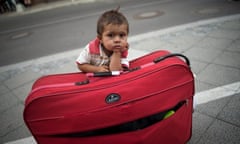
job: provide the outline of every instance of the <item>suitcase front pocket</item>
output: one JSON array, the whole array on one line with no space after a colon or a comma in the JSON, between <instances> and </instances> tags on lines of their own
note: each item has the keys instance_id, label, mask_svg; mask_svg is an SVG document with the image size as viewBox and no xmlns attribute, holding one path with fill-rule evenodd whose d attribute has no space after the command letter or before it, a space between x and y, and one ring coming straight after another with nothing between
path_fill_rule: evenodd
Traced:
<instances>
[{"instance_id":1,"label":"suitcase front pocket","mask_svg":"<svg viewBox=\"0 0 240 144\"><path fill-rule=\"evenodd\" d=\"M121 124L109 127L88 131L77 133L72 133L56 135L54 136L67 137L86 137L99 136L117 134L131 132L139 130L142 130L151 126L155 124L160 123L164 120L170 118L170 117L175 115L181 107L183 107L186 103L187 105L187 100L186 100L179 102L177 105L167 110L142 118L136 120Z\"/></svg>"}]
</instances>

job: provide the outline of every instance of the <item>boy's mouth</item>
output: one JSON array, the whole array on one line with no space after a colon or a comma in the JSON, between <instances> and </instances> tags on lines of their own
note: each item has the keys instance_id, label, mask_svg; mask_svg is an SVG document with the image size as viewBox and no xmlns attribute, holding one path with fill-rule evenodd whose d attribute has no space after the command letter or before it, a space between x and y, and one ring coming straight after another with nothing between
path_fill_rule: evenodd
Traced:
<instances>
[{"instance_id":1,"label":"boy's mouth","mask_svg":"<svg viewBox=\"0 0 240 144\"><path fill-rule=\"evenodd\" d=\"M112 48L116 49L121 49L121 46L119 45L117 45Z\"/></svg>"}]
</instances>

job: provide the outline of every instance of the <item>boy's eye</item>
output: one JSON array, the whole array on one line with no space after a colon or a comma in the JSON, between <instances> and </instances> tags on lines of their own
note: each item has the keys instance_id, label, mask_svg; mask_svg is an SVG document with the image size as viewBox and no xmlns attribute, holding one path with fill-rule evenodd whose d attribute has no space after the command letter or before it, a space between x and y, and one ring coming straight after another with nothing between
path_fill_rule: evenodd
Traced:
<instances>
[{"instance_id":1,"label":"boy's eye","mask_svg":"<svg viewBox=\"0 0 240 144\"><path fill-rule=\"evenodd\" d=\"M123 33L119 35L121 38L127 36L125 35L127 34Z\"/></svg>"},{"instance_id":2,"label":"boy's eye","mask_svg":"<svg viewBox=\"0 0 240 144\"><path fill-rule=\"evenodd\" d=\"M115 38L113 37L117 36L121 38L127 37L126 36L126 34L124 33L115 34L113 33L109 33L108 32L107 37L111 38Z\"/></svg>"},{"instance_id":3,"label":"boy's eye","mask_svg":"<svg viewBox=\"0 0 240 144\"><path fill-rule=\"evenodd\" d=\"M114 35L115 34L110 33L108 34L107 35L107 36L112 38Z\"/></svg>"}]
</instances>

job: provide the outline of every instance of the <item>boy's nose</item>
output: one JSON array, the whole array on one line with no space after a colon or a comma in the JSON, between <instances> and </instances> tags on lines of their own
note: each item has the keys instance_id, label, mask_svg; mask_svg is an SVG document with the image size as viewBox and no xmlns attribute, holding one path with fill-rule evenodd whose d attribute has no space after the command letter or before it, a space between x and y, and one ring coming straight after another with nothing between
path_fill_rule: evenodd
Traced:
<instances>
[{"instance_id":1,"label":"boy's nose","mask_svg":"<svg viewBox=\"0 0 240 144\"><path fill-rule=\"evenodd\" d=\"M115 36L114 39L115 42L119 42L120 41L120 37L119 36Z\"/></svg>"}]
</instances>

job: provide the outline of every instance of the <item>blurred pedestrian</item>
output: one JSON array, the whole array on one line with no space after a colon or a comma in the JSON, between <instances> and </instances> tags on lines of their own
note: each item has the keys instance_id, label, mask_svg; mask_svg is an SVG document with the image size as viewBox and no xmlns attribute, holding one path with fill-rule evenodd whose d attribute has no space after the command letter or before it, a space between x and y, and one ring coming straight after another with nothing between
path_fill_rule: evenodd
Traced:
<instances>
[{"instance_id":1,"label":"blurred pedestrian","mask_svg":"<svg viewBox=\"0 0 240 144\"><path fill-rule=\"evenodd\" d=\"M2 13L16 11L16 4L14 0L0 0L0 12Z\"/></svg>"},{"instance_id":2,"label":"blurred pedestrian","mask_svg":"<svg viewBox=\"0 0 240 144\"><path fill-rule=\"evenodd\" d=\"M31 0L24 0L24 5L27 7L31 6L32 3Z\"/></svg>"}]
</instances>

